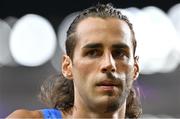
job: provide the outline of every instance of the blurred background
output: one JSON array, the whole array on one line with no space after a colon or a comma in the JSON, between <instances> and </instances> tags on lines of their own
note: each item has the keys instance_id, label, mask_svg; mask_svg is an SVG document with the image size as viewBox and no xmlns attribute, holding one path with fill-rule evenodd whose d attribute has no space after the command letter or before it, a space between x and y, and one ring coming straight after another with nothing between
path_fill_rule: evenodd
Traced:
<instances>
[{"instance_id":1,"label":"blurred background","mask_svg":"<svg viewBox=\"0 0 180 119\"><path fill-rule=\"evenodd\" d=\"M79 0L75 1L71 0L58 1L42 0L18 1L2 0L0 10L0 118L4 118L13 111L20 108L23 108L31 110L46 108L46 106L41 103L38 98L38 94L40 90L40 87L43 81L53 75L57 75L60 71L61 55L65 52L64 48L64 44L66 37L66 31L74 17L78 14L78 12L92 5L99 3L107 3L111 2L113 5L121 10L123 14L127 15L130 20L133 24L138 45L137 48L137 55L139 55L140 68L141 72L137 82L140 90L143 109L143 117L150 118L180 118L180 64L180 4L179 0L154 1L136 0L116 0L112 1L96 0Z\"/></svg>"}]
</instances>

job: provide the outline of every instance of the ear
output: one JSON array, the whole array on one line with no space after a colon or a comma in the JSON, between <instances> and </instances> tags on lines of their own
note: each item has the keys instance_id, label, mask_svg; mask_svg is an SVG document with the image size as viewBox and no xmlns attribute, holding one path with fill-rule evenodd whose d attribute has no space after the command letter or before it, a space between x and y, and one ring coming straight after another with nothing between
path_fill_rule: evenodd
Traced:
<instances>
[{"instance_id":1,"label":"ear","mask_svg":"<svg viewBox=\"0 0 180 119\"><path fill-rule=\"evenodd\" d=\"M61 68L62 72L62 73L64 76L65 77L68 79L72 80L73 79L72 72L72 62L69 56L65 55L63 55L62 66Z\"/></svg>"},{"instance_id":2,"label":"ear","mask_svg":"<svg viewBox=\"0 0 180 119\"><path fill-rule=\"evenodd\" d=\"M139 56L135 56L134 59L134 74L133 79L136 80L138 78L139 74Z\"/></svg>"}]
</instances>

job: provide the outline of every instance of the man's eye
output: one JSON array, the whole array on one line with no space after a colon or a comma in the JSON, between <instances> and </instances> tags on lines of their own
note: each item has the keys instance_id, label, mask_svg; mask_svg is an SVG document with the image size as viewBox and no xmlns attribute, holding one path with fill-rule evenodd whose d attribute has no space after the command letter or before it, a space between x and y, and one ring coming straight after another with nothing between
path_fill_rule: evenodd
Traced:
<instances>
[{"instance_id":1,"label":"man's eye","mask_svg":"<svg viewBox=\"0 0 180 119\"><path fill-rule=\"evenodd\" d=\"M97 57L101 55L101 52L99 50L95 49L93 50L91 50L86 53L87 56L92 57Z\"/></svg>"},{"instance_id":2,"label":"man's eye","mask_svg":"<svg viewBox=\"0 0 180 119\"><path fill-rule=\"evenodd\" d=\"M125 51L121 50L116 50L115 52L114 50L112 54L115 59L121 59L129 56L127 54Z\"/></svg>"}]
</instances>

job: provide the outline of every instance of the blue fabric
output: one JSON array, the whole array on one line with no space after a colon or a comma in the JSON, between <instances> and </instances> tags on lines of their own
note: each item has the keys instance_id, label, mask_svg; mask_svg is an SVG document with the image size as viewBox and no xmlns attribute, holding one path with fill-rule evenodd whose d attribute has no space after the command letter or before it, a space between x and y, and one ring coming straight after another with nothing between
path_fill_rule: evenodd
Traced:
<instances>
[{"instance_id":1,"label":"blue fabric","mask_svg":"<svg viewBox=\"0 0 180 119\"><path fill-rule=\"evenodd\" d=\"M44 119L62 119L62 116L60 111L56 109L42 109L41 111L43 114Z\"/></svg>"}]
</instances>

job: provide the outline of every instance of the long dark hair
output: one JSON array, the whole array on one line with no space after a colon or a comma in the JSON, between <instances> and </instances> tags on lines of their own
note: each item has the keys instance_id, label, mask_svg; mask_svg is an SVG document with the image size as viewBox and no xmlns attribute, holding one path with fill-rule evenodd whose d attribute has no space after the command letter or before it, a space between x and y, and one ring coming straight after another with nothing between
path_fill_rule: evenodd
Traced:
<instances>
[{"instance_id":1,"label":"long dark hair","mask_svg":"<svg viewBox=\"0 0 180 119\"><path fill-rule=\"evenodd\" d=\"M62 110L67 111L73 107L74 103L74 88L73 81L71 80L67 80L60 72L60 75L49 79L45 81L41 87L41 91L39 96L42 101L43 102L48 106L52 108L56 108ZM135 56L136 45L136 41L133 28L127 17L121 13L118 9L114 8L111 4L102 5L104 4L99 4L97 5L86 9L79 14L74 20L70 26L67 32L66 49L66 53L73 61L73 57L74 49L76 45L76 36L75 34L77 25L84 19L88 18L89 17L112 18L116 18L125 21L128 25L130 29L133 36L132 40L133 46L133 51ZM137 95L137 91L135 90L135 86L133 86L131 90L127 99L126 110L126 117L131 118L138 118L142 114L142 110L141 105L139 98L139 95Z\"/></svg>"}]
</instances>

